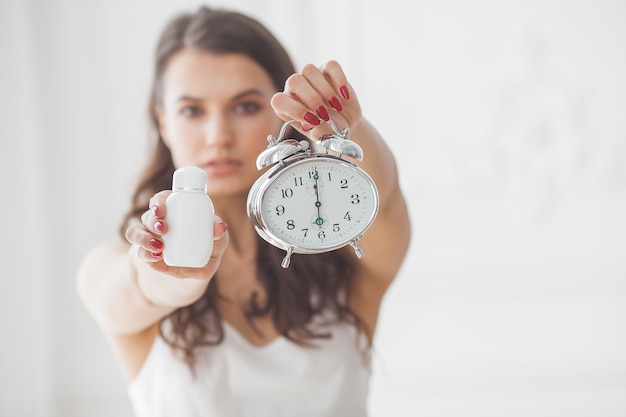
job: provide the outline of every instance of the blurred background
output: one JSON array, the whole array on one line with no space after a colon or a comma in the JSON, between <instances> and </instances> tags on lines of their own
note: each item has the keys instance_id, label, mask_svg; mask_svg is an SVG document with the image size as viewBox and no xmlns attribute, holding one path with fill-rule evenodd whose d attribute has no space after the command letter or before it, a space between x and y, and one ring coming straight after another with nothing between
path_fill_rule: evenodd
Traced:
<instances>
[{"instance_id":1,"label":"blurred background","mask_svg":"<svg viewBox=\"0 0 626 417\"><path fill-rule=\"evenodd\" d=\"M407 261L385 300L376 341L369 407L371 416L551 416L626 416L626 15L626 2L605 0L348 1L230 0L208 2L246 12L264 22L287 47L298 67L335 58L341 62L357 92L367 117L378 127L397 157L402 183L412 214L413 240ZM146 111L153 50L162 26L175 13L196 8L200 2L177 0L1 0L0 7L0 176L3 186L0 207L0 416L131 417L124 381L102 334L77 299L74 276L83 255L99 241L117 239L116 230L145 157L147 132Z\"/></svg>"}]
</instances>

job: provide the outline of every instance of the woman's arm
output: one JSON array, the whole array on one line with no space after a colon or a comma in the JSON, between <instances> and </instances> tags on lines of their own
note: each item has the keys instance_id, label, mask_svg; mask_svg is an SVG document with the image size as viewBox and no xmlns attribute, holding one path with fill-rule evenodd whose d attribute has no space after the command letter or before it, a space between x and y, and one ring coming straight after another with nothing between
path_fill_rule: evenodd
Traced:
<instances>
[{"instance_id":1,"label":"woman's arm","mask_svg":"<svg viewBox=\"0 0 626 417\"><path fill-rule=\"evenodd\" d=\"M142 224L130 225L126 234L129 243L114 243L99 245L86 256L79 269L77 279L78 291L83 302L88 310L107 334L130 334L139 332L154 324L177 308L189 305L201 297L218 267L224 251L228 243L228 234L224 223L217 218L214 227L214 247L210 262L203 268L191 268L169 267L163 262L161 254L162 243L161 235L167 232L167 224L164 219L166 193L159 193L152 199L151 208L142 217Z\"/></svg>"},{"instance_id":2,"label":"woman's arm","mask_svg":"<svg viewBox=\"0 0 626 417\"><path fill-rule=\"evenodd\" d=\"M179 306L187 305L202 295L208 282L193 279L180 280L152 269L138 258L138 248L121 242L101 245L95 248L86 256L79 269L77 278L78 290L81 300L106 333L115 334L129 334L141 331L160 320Z\"/></svg>"},{"instance_id":3,"label":"woman's arm","mask_svg":"<svg viewBox=\"0 0 626 417\"><path fill-rule=\"evenodd\" d=\"M368 172L376 184L379 192L379 212L373 224L366 232L359 245L366 255L357 265L365 275L376 280L386 288L396 275L406 255L410 243L411 231L411 226L405 199L400 187L395 159L382 138L371 124L362 117L353 126L349 137L361 145L364 155L363 161L356 163Z\"/></svg>"},{"instance_id":4,"label":"woman's arm","mask_svg":"<svg viewBox=\"0 0 626 417\"><path fill-rule=\"evenodd\" d=\"M378 132L363 116L359 102L340 65L333 60L318 68L312 65L306 65L301 72L294 74L287 80L284 91L276 94L272 99L272 105L277 115L284 120L296 119L301 122L300 131L315 140L324 134L333 133L327 122L330 118L340 130L346 127L350 129L350 138L361 146L364 155L363 162L355 162L371 175L379 191L379 211L374 222L358 244L365 254L365 258L355 261L357 271L351 290L349 304L365 325L369 341L373 340L382 298L398 272L409 248L411 230L407 206L399 184L398 174L394 156ZM348 256L355 256L350 247L340 249Z\"/></svg>"}]
</instances>

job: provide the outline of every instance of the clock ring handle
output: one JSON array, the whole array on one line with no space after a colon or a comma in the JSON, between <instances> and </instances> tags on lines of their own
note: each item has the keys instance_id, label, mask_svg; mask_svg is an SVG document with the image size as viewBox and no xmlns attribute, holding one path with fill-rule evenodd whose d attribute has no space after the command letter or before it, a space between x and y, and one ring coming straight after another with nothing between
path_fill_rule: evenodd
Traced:
<instances>
[{"instance_id":1,"label":"clock ring handle","mask_svg":"<svg viewBox=\"0 0 626 417\"><path fill-rule=\"evenodd\" d=\"M271 135L267 138L270 143L270 145L273 145L283 140L287 129L290 125L296 122L298 122L298 120L294 119L288 121L283 124L280 130L277 138L275 140Z\"/></svg>"},{"instance_id":2,"label":"clock ring handle","mask_svg":"<svg viewBox=\"0 0 626 417\"><path fill-rule=\"evenodd\" d=\"M277 137L278 138L273 138L271 135L267 138L271 146L283 140L287 129L291 124L299 122L295 119L291 119L293 120L286 121L282 126ZM337 126L331 118L327 122L333 131L336 135L344 139L348 139L349 132L349 128L347 127L340 131Z\"/></svg>"},{"instance_id":3,"label":"clock ring handle","mask_svg":"<svg viewBox=\"0 0 626 417\"><path fill-rule=\"evenodd\" d=\"M308 141L298 141L294 139L285 139L285 135L288 127L294 123L298 123L298 120L292 119L284 123L280 129L277 139L271 135L267 136L268 148L259 155L257 159L257 167L261 169L266 166L270 165L291 155L298 152L305 151L310 147ZM349 128L347 127L340 132L337 126L332 119L327 121L334 133L321 136L314 142L327 150L335 151L339 156L346 155L351 157L359 161L363 161L363 152L360 146L349 138Z\"/></svg>"},{"instance_id":4,"label":"clock ring handle","mask_svg":"<svg viewBox=\"0 0 626 417\"><path fill-rule=\"evenodd\" d=\"M327 122L330 126L335 134L340 137L344 139L349 139L349 133L350 131L348 127L346 127L341 131L340 132L338 128L332 119L329 119Z\"/></svg>"}]
</instances>

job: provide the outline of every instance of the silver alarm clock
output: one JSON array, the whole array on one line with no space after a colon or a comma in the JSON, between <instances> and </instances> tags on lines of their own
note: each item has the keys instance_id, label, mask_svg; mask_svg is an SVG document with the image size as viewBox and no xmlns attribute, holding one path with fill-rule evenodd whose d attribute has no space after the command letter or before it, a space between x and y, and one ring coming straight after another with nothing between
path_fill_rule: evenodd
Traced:
<instances>
[{"instance_id":1,"label":"silver alarm clock","mask_svg":"<svg viewBox=\"0 0 626 417\"><path fill-rule=\"evenodd\" d=\"M251 188L247 200L247 213L256 231L265 241L287 252L281 265L287 269L292 253L315 254L328 252L351 244L358 258L365 256L357 243L375 219L379 205L378 191L371 177L361 168L343 157L348 156L360 161L363 157L361 147L348 137L350 131L346 128L340 133L332 120L328 122L334 133L320 137L316 142L283 138L288 126L296 121L292 120L283 124L277 139L268 136L269 145L257 158L257 168L261 169L276 164L257 179Z\"/></svg>"}]
</instances>

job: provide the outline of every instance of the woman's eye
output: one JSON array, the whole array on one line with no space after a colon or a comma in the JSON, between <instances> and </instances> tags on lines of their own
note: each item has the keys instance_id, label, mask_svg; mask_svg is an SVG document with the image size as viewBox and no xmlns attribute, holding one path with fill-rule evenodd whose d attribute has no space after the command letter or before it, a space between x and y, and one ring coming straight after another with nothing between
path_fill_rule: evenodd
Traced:
<instances>
[{"instance_id":1,"label":"woman's eye","mask_svg":"<svg viewBox=\"0 0 626 417\"><path fill-rule=\"evenodd\" d=\"M244 102L237 104L234 108L234 112L237 114L253 114L259 111L260 107L259 103L253 102Z\"/></svg>"},{"instance_id":2,"label":"woman's eye","mask_svg":"<svg viewBox=\"0 0 626 417\"><path fill-rule=\"evenodd\" d=\"M201 108L197 106L186 106L180 109L180 113L182 116L189 117L196 117L202 115L203 112Z\"/></svg>"}]
</instances>

